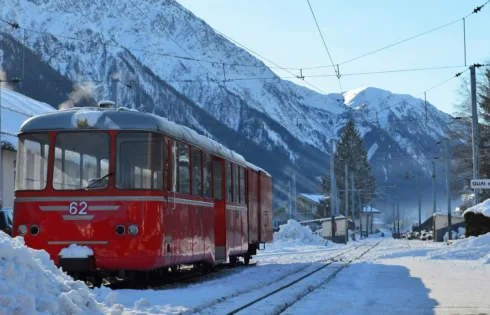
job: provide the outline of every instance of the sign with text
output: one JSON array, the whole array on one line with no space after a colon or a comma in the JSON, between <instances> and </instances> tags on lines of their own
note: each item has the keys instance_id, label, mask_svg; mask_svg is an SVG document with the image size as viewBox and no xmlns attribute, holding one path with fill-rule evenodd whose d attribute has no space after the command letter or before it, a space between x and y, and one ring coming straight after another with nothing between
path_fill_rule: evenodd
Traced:
<instances>
[{"instance_id":1,"label":"sign with text","mask_svg":"<svg viewBox=\"0 0 490 315\"><path fill-rule=\"evenodd\" d=\"M473 189L490 189L490 179L472 179L470 183L470 187Z\"/></svg>"}]
</instances>

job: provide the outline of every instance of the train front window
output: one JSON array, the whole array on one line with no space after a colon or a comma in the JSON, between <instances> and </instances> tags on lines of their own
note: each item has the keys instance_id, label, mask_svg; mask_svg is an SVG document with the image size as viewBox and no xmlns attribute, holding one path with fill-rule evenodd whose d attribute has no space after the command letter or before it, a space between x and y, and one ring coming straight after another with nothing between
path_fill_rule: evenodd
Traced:
<instances>
[{"instance_id":1,"label":"train front window","mask_svg":"<svg viewBox=\"0 0 490 315\"><path fill-rule=\"evenodd\" d=\"M104 132L67 132L65 133L60 133L56 136L55 147L53 177L53 188L56 190L76 190L88 188L93 189L105 189L108 185L108 161L110 146L110 138L108 134Z\"/></svg>"},{"instance_id":2,"label":"train front window","mask_svg":"<svg viewBox=\"0 0 490 315\"><path fill-rule=\"evenodd\" d=\"M16 182L16 190L41 190L45 189L47 180L47 174L49 154L49 134L29 134L19 136L19 144L17 160L18 168Z\"/></svg>"},{"instance_id":3,"label":"train front window","mask_svg":"<svg viewBox=\"0 0 490 315\"><path fill-rule=\"evenodd\" d=\"M144 189L161 190L164 186L164 172L163 170L165 154L164 153L164 136L158 133L142 132L122 132L117 135L116 176L116 187L120 189Z\"/></svg>"}]
</instances>

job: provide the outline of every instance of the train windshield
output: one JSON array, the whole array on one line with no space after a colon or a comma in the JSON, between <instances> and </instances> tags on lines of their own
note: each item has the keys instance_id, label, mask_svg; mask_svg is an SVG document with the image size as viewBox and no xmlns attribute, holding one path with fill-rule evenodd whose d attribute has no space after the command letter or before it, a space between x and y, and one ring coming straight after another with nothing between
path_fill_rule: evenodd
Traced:
<instances>
[{"instance_id":1,"label":"train windshield","mask_svg":"<svg viewBox=\"0 0 490 315\"><path fill-rule=\"evenodd\" d=\"M42 190L46 189L49 152L49 135L45 133L41 134L31 134L21 135L19 138L19 144L17 158L18 171L16 177L16 190Z\"/></svg>"},{"instance_id":2,"label":"train windshield","mask_svg":"<svg viewBox=\"0 0 490 315\"><path fill-rule=\"evenodd\" d=\"M54 190L75 190L84 189L88 187L91 189L105 189L108 185L108 181L110 146L110 137L108 133L104 132L63 132L56 135L54 154L53 185Z\"/></svg>"}]
</instances>

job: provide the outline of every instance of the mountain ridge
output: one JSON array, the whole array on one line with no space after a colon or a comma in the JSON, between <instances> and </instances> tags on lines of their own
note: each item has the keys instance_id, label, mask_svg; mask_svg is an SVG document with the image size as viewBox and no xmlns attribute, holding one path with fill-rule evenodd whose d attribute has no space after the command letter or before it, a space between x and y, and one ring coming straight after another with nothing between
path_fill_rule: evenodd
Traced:
<instances>
[{"instance_id":1,"label":"mountain ridge","mask_svg":"<svg viewBox=\"0 0 490 315\"><path fill-rule=\"evenodd\" d=\"M44 63L72 82L84 82L92 89L88 102L114 97L110 79L115 75L132 88L117 84L117 97L119 102L134 108L158 114L197 129L201 132L219 140L232 130L234 135L245 138L263 151L262 155L274 155L263 159L287 158L283 169L269 162L275 170L271 172L280 182L275 191L278 201L284 200L288 190L285 184L293 171L304 175L307 185L298 189L318 189L315 178L326 172L331 148L329 144L349 119L354 119L366 143L366 149L372 152L371 159L379 183L403 182L399 174L405 174L404 165L413 165L413 170L426 173L430 170L419 159L427 159L432 152L424 149L445 135L451 117L427 103L427 121L425 115L425 102L407 95L380 93L381 89L371 88L358 89L340 94L323 95L280 78L261 61L217 33L202 20L172 0L155 2L144 0L139 2L143 13L151 4L153 9L148 18L125 1L80 1L75 4L67 0L44 1L38 0L0 0L3 5L0 14L2 18L36 29L66 36L78 36L78 41L61 37L56 38L28 31L26 46L38 55L38 63ZM173 41L177 42L197 60L214 60L215 64L164 56L165 54L186 55ZM222 124L228 128L212 133L210 124ZM403 163L389 157L390 152L407 158ZM20 46L23 42L22 33L12 35ZM17 60L16 66L8 68L10 72L18 72L21 63ZM175 101L181 97L191 102L184 106ZM191 116L199 109L209 116ZM107 45L109 39L125 48ZM246 152L248 145L236 148ZM385 158L386 164L373 163ZM4 27L0 30L5 34L8 30ZM64 87L66 98L70 92ZM269 76L273 79L256 79ZM5 59L2 55L2 68Z\"/></svg>"}]
</instances>

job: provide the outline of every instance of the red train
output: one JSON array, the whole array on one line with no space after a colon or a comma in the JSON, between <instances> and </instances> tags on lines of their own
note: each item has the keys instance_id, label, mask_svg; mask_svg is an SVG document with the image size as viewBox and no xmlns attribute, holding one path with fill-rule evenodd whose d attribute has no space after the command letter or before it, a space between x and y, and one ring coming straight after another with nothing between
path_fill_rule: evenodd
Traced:
<instances>
[{"instance_id":1,"label":"red train","mask_svg":"<svg viewBox=\"0 0 490 315\"><path fill-rule=\"evenodd\" d=\"M31 118L23 124L19 134L13 232L14 236L23 236L27 245L33 248L46 250L56 264L71 273L100 276L108 272L120 271L141 272L174 270L181 264L196 264L210 268L222 262L234 263L242 256L246 265L261 245L272 241L272 178L267 172L247 162L238 154L188 128L154 115L121 108L115 109L112 102L100 102L98 107L80 108L53 112ZM89 247L94 254L81 258L60 258L60 251L72 244Z\"/></svg>"}]
</instances>

